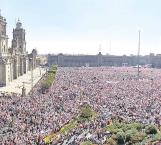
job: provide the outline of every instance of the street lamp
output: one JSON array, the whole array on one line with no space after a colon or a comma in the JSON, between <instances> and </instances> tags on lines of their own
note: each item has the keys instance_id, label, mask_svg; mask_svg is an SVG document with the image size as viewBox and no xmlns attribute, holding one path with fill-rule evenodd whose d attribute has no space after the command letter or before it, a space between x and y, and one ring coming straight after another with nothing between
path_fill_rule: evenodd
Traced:
<instances>
[{"instance_id":1,"label":"street lamp","mask_svg":"<svg viewBox=\"0 0 161 145\"><path fill-rule=\"evenodd\" d=\"M25 97L26 95L26 93L25 82L21 82L23 83L22 93L22 97Z\"/></svg>"},{"instance_id":2,"label":"street lamp","mask_svg":"<svg viewBox=\"0 0 161 145\"><path fill-rule=\"evenodd\" d=\"M33 58L30 58L31 62L31 88L32 98L33 96Z\"/></svg>"}]
</instances>

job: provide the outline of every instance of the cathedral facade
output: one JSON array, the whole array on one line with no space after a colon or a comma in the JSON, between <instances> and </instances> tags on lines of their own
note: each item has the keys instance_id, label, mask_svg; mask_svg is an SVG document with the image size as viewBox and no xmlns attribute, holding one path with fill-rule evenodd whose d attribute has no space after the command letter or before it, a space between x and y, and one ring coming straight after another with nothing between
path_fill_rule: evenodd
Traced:
<instances>
[{"instance_id":1,"label":"cathedral facade","mask_svg":"<svg viewBox=\"0 0 161 145\"><path fill-rule=\"evenodd\" d=\"M0 15L0 86L4 86L8 84L15 79L16 79L20 76L27 73L30 70L36 68L35 62L36 60L37 51L34 49L31 54L28 54L26 50L26 44L25 33L25 29L23 29L22 24L18 19L18 22L16 23L16 27L17 28L13 29L13 37L10 49L8 46L8 37L6 31L6 27L7 23L5 18Z\"/></svg>"}]
</instances>

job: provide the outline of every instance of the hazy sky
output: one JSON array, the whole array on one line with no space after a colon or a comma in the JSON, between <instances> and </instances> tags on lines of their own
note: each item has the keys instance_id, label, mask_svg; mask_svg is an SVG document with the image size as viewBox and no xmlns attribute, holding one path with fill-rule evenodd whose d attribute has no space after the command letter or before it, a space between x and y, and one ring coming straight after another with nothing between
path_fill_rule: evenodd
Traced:
<instances>
[{"instance_id":1,"label":"hazy sky","mask_svg":"<svg viewBox=\"0 0 161 145\"><path fill-rule=\"evenodd\" d=\"M101 50L103 54L109 53L118 55L127 54L137 54L138 40L138 29L141 29L141 54L149 54L150 52L157 53L161 53L161 0L0 0L0 8L4 17L6 17L8 23L7 28L7 32L11 42L12 36L12 30L15 25L16 19L20 18L26 31L27 43L27 50L29 51L36 47L39 53L50 53L93 54L97 54L99 50L99 44L101 44L102 48ZM111 51L110 48L110 40L111 42Z\"/></svg>"}]
</instances>

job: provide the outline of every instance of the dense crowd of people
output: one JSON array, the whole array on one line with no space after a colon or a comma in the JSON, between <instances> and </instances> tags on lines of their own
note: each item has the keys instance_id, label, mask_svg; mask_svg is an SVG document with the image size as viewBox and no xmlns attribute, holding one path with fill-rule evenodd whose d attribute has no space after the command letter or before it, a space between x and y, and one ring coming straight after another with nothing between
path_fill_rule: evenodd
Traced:
<instances>
[{"instance_id":1,"label":"dense crowd of people","mask_svg":"<svg viewBox=\"0 0 161 145\"><path fill-rule=\"evenodd\" d=\"M34 90L33 96L22 97L16 94L8 95L0 94L0 144L5 145L21 145L44 144L42 137L50 132L56 132L65 124L78 114L80 105L84 102L87 102L97 113L100 118L90 124L83 124L84 130L94 130L100 126L104 126L109 119L114 116L118 116L128 121L136 121L145 124L154 124L161 125L161 70L155 69L142 68L138 80L137 73L137 69L130 67L97 67L93 68L87 67L82 67L78 68L58 68L55 80L48 93L42 95L39 90L40 84ZM78 137L82 132L82 125L80 129L74 130L70 133L74 135L78 134L74 139L76 145L83 139ZM70 134L66 136L61 136L61 142L58 144L63 144L63 142ZM88 129L88 125L92 126Z\"/></svg>"}]
</instances>

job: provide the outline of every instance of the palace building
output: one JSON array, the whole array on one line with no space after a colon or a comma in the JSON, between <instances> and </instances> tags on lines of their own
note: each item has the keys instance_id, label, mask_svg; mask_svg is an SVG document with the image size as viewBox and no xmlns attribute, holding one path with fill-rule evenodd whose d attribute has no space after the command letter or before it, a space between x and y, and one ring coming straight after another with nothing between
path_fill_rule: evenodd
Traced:
<instances>
[{"instance_id":1,"label":"palace building","mask_svg":"<svg viewBox=\"0 0 161 145\"><path fill-rule=\"evenodd\" d=\"M114 66L118 67L123 66L137 66L138 62L138 56L134 55L127 56L125 55L121 56L111 55L104 55L100 52L96 55L72 55L62 54L62 53L57 55L53 54L48 54L48 65L50 66L54 64L55 65L57 65L61 67L76 67L87 66L91 67L108 66ZM161 68L161 54L156 54L150 53L149 55L141 56L139 56L139 64L143 66L148 66L156 68Z\"/></svg>"},{"instance_id":2,"label":"palace building","mask_svg":"<svg viewBox=\"0 0 161 145\"><path fill-rule=\"evenodd\" d=\"M8 84L10 82L22 75L27 73L30 70L35 68L37 51L34 49L31 54L28 54L26 50L26 44L25 33L25 29L23 29L22 24L19 19L18 21L17 21L15 30L14 28L13 31L13 36L12 40L11 47L8 46L8 37L6 32L6 28L7 24L6 19L0 15L0 86L4 86Z\"/></svg>"}]
</instances>

